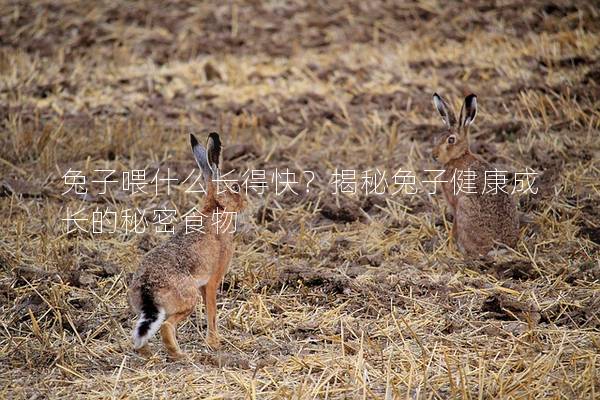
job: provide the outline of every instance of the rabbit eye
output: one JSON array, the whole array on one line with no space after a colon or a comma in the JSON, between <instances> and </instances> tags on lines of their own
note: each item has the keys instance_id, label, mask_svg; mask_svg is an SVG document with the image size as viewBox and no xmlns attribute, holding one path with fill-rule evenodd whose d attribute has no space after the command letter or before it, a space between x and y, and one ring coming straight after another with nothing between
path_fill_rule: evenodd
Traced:
<instances>
[{"instance_id":1,"label":"rabbit eye","mask_svg":"<svg viewBox=\"0 0 600 400\"><path fill-rule=\"evenodd\" d=\"M240 188L238 183L232 183L230 187L233 192L238 193L239 193Z\"/></svg>"},{"instance_id":2,"label":"rabbit eye","mask_svg":"<svg viewBox=\"0 0 600 400\"><path fill-rule=\"evenodd\" d=\"M456 137L453 135L452 135L448 137L447 142L449 144L454 144L456 141Z\"/></svg>"}]
</instances>

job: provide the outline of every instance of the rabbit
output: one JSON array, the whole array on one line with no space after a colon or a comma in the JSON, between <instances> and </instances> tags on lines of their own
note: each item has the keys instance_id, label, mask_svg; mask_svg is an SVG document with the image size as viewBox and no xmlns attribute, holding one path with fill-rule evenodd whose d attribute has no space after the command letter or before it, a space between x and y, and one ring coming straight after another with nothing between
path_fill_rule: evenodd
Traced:
<instances>
[{"instance_id":1,"label":"rabbit","mask_svg":"<svg viewBox=\"0 0 600 400\"><path fill-rule=\"evenodd\" d=\"M216 292L227 270L234 251L233 232L229 229L217 233L217 226L212 223L203 223L203 231L186 232L186 228L183 224L179 225L170 240L148 252L143 258L134 276L128 291L128 298L130 306L139 317L133 331L134 349L143 354L149 354L148 341L159 330L169 358L180 359L185 357L180 348L176 339L177 324L187 318L193 312L200 294L205 304L208 324L207 343L212 349L219 349L220 343L216 321ZM246 202L237 183L218 188L214 180L218 177L221 143L218 133L209 133L206 149L199 143L194 135L190 135L191 146L194 157L201 170L206 187L206 195L201 213L209 218L217 211L240 213L245 207Z\"/></svg>"},{"instance_id":2,"label":"rabbit","mask_svg":"<svg viewBox=\"0 0 600 400\"><path fill-rule=\"evenodd\" d=\"M433 158L444 166L445 171L441 176L443 193L454 219L451 235L461 252L469 257L494 256L498 243L513 248L517 245L519 234L519 218L514 197L502 191L495 193L485 190L485 171L495 171L494 167L483 159L470 151L468 133L477 113L477 97L472 93L465 98L457 122L454 112L436 92L433 99L435 107L441 116L446 129L436 138L432 152ZM466 193L462 191L455 192L453 178L458 171L470 171L475 172L474 188Z\"/></svg>"}]
</instances>

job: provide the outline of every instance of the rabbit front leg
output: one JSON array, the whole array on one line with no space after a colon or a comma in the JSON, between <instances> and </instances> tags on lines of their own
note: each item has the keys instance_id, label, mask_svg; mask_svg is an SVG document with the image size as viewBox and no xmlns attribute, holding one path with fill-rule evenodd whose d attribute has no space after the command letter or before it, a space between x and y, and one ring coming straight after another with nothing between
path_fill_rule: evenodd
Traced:
<instances>
[{"instance_id":1,"label":"rabbit front leg","mask_svg":"<svg viewBox=\"0 0 600 400\"><path fill-rule=\"evenodd\" d=\"M455 216L454 218L451 230L451 236L452 240L454 240L455 244L457 241L457 225L458 227L457 221Z\"/></svg>"},{"instance_id":2,"label":"rabbit front leg","mask_svg":"<svg viewBox=\"0 0 600 400\"><path fill-rule=\"evenodd\" d=\"M213 350L218 350L221 346L216 324L216 300L217 284L210 282L201 288L201 292L206 308L208 326L207 343Z\"/></svg>"}]
</instances>

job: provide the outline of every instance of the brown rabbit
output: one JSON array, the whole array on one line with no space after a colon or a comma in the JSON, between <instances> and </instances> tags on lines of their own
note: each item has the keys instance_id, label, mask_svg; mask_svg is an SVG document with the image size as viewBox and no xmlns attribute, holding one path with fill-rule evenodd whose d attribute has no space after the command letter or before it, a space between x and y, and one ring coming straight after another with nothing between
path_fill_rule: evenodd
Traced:
<instances>
[{"instance_id":1,"label":"brown rabbit","mask_svg":"<svg viewBox=\"0 0 600 400\"><path fill-rule=\"evenodd\" d=\"M443 192L454 218L452 235L460 250L468 256L491 255L497 243L512 247L516 245L519 234L519 220L515 202L512 196L503 191L486 191L485 172L495 170L490 164L470 151L468 135L469 127L474 120L477 112L476 96L472 94L465 98L458 122L453 111L437 93L433 96L434 105L443 119L446 129L436 140L432 153L434 158L444 165L445 171L441 179L445 181L442 185ZM453 177L473 175L473 171L475 176L473 180L474 187L464 191L455 191Z\"/></svg>"},{"instance_id":2,"label":"brown rabbit","mask_svg":"<svg viewBox=\"0 0 600 400\"><path fill-rule=\"evenodd\" d=\"M134 348L143 353L148 353L147 341L160 329L162 340L170 357L179 358L184 356L176 340L176 325L189 316L195 308L200 294L205 302L208 324L207 343L213 348L219 348L219 339L216 323L216 293L222 279L227 270L234 250L233 235L230 228L217 231L218 226L210 222L203 224L203 231L186 232L186 226L180 225L170 240L146 254L134 276L128 292L129 303L139 318L133 332ZM192 151L201 170L206 184L206 196L201 213L208 218L212 218L214 212L240 212L245 206L245 200L240 193L239 185L235 183L227 187L217 188L215 181L217 177L221 147L220 139L218 133L210 133L206 149L191 135Z\"/></svg>"}]
</instances>

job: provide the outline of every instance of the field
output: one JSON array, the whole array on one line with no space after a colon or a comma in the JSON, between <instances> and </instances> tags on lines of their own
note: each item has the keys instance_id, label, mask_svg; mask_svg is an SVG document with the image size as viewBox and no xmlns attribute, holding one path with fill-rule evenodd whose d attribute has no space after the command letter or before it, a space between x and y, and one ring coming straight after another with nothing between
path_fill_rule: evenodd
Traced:
<instances>
[{"instance_id":1,"label":"field","mask_svg":"<svg viewBox=\"0 0 600 400\"><path fill-rule=\"evenodd\" d=\"M600 395L600 9L592 2L547 1L447 2L431 0L396 2L369 1L171 2L8 1L0 4L0 397L15 399L62 398L324 398L449 399L543 398L594 399ZM224 168L240 178L248 170L265 171L266 190L262 195L249 190L247 210L237 219L236 253L218 296L218 324L225 345L215 352L205 344L206 320L202 304L178 330L179 341L190 360L169 362L157 336L152 341L154 355L146 359L132 351L131 332L135 319L126 302L127 286L143 254L171 236L151 221L156 210L175 210L179 216L202 204L203 193L192 193L183 181L196 167L189 145L189 132L203 139L216 129L224 140ZM443 126L431 102L433 92L441 93L457 110L466 94L477 93L479 112L471 131L472 150L507 171L535 170L534 193L517 194L523 221L518 248L489 260L465 260L449 237L452 219L442 195L428 193L426 170L440 169L430 155L434 139ZM398 170L415 171L417 194L395 193L392 176ZM121 186L123 172L145 170L146 193L132 193ZM334 170L355 170L356 193L335 193ZM132 232L122 215L145 209L149 222L142 233ZM116 216L112 228L94 234L92 220L95 210ZM390 184L381 194L363 183L380 171ZM102 194L101 170L115 170L108 192ZM274 178L294 178L287 188ZM167 172L179 181L166 185ZM78 225L66 220L77 211Z\"/></svg>"}]
</instances>

